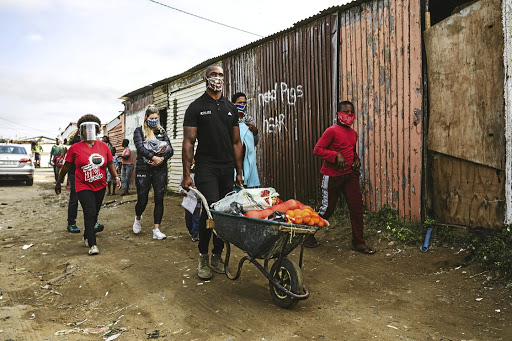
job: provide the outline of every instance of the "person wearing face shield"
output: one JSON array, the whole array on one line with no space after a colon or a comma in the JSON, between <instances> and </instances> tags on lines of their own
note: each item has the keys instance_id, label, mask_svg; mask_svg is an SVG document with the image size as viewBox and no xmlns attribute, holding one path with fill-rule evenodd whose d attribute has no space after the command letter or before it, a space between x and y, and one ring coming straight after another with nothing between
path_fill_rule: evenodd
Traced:
<instances>
[{"instance_id":1,"label":"person wearing face shield","mask_svg":"<svg viewBox=\"0 0 512 341\"><path fill-rule=\"evenodd\" d=\"M185 113L184 122L184 136L182 148L183 178L180 186L188 191L190 187L196 187L205 197L210 205L222 198L233 189L234 168L237 172L235 185L243 188L242 175L242 147L238 122L238 111L235 105L225 98L222 93L224 78L223 68L218 65L211 65L207 68L203 79L206 85L206 92L190 104ZM205 280L212 277L211 267L216 273L225 273L224 263L221 257L224 246L224 242L214 234L212 255L210 264L209 245L213 230L206 228L207 212L203 210L200 217L199 226L199 241L198 245L199 253L198 277ZM196 169L194 181L191 177L191 166L194 159L196 164ZM197 139L197 149L194 156L194 146Z\"/></svg>"},{"instance_id":2,"label":"person wearing face shield","mask_svg":"<svg viewBox=\"0 0 512 341\"><path fill-rule=\"evenodd\" d=\"M255 125L255 120L247 114L247 96L241 92L237 92L232 97L232 101L236 106L238 110L239 120L240 137L243 148L243 174L244 186L248 188L252 188L260 186L256 162L256 150L255 148L259 141L259 136L257 127Z\"/></svg>"},{"instance_id":3,"label":"person wearing face shield","mask_svg":"<svg viewBox=\"0 0 512 341\"><path fill-rule=\"evenodd\" d=\"M356 145L358 136L356 131L351 128L355 117L354 105L348 101L338 102L337 113L337 124L330 127L324 132L314 148L313 154L324 161L321 169L322 179L322 203L318 213L326 220L334 213L341 192L345 197L350 214L352 230L352 244L354 250L366 254L374 254L376 249L366 244L363 235L363 204L359 178L361 162L356 151ZM304 246L309 247L317 247L319 244L313 235L305 241Z\"/></svg>"},{"instance_id":4,"label":"person wearing face shield","mask_svg":"<svg viewBox=\"0 0 512 341\"><path fill-rule=\"evenodd\" d=\"M154 220L153 239L161 240L166 238L166 235L160 231L160 226L164 210L164 195L167 182L167 161L173 154L173 150L165 130L160 124L159 109L154 105L149 105L146 110L143 125L135 129L133 139L137 152L136 164L135 169L137 196L137 203L135 207L135 217L133 225L133 234L140 234L142 229L141 225L142 221L142 216L148 202L149 190L153 187L155 204L153 215Z\"/></svg>"},{"instance_id":5,"label":"person wearing face shield","mask_svg":"<svg viewBox=\"0 0 512 341\"><path fill-rule=\"evenodd\" d=\"M98 215L104 198L106 186L106 168L114 176L118 190L121 186L120 179L113 163L113 158L110 149L104 142L100 141L96 138L99 133L101 123L98 117L89 114L83 116L78 120L77 124L82 141L74 144L70 147L66 155L65 162L59 174L55 189L56 194L61 194L61 183L67 173L74 164L75 168L75 190L83 211L85 231L84 232L84 239L85 245L89 247L88 255L96 255L100 252L97 246L96 233L103 231L103 225L98 224Z\"/></svg>"}]
</instances>

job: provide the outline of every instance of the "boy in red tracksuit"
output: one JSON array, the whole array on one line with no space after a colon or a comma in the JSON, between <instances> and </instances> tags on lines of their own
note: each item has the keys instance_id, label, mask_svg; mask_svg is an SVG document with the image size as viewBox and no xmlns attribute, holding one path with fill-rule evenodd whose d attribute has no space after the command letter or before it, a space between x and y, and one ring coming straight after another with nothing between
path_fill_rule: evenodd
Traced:
<instances>
[{"instance_id":1,"label":"boy in red tracksuit","mask_svg":"<svg viewBox=\"0 0 512 341\"><path fill-rule=\"evenodd\" d=\"M321 169L322 179L322 203L318 213L327 220L335 210L340 192L344 195L349 209L352 228L352 242L354 250L367 254L374 254L376 249L366 245L363 235L363 204L359 178L360 174L359 170L361 163L356 151L357 133L351 126L355 118L354 107L352 103L348 101L338 102L337 124L326 129L314 148L313 154L324 161ZM315 247L319 244L314 237L305 241L305 246Z\"/></svg>"}]
</instances>

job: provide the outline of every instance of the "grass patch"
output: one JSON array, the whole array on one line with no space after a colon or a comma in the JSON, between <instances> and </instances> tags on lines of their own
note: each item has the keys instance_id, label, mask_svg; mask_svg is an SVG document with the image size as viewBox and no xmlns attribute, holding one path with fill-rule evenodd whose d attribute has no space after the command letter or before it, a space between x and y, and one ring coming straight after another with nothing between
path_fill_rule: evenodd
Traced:
<instances>
[{"instance_id":1,"label":"grass patch","mask_svg":"<svg viewBox=\"0 0 512 341\"><path fill-rule=\"evenodd\" d=\"M512 226L506 226L501 230L497 231L485 229L469 229L462 233L457 229L447 226L436 224L435 220L428 218L423 222L406 222L399 218L397 210L390 207L383 207L375 212L364 211L365 237L369 239L378 238L393 241L399 245L422 246L428 228L432 228L430 246L443 246L463 248L469 252L467 260L478 264L491 274L493 278L507 281L512 279ZM336 229L338 236L344 239L351 238L350 219L348 208L344 204L342 209L338 209L329 220L332 226L345 226L350 228Z\"/></svg>"}]
</instances>

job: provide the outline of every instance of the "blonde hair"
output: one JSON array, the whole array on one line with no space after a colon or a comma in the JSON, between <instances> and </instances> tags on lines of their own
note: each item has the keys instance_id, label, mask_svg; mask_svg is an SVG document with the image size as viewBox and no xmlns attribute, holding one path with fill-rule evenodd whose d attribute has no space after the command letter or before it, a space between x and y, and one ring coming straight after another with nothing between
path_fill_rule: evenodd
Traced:
<instances>
[{"instance_id":1,"label":"blonde hair","mask_svg":"<svg viewBox=\"0 0 512 341\"><path fill-rule=\"evenodd\" d=\"M147 124L147 120L148 116L155 113L159 115L159 119L160 118L159 111L157 107L152 104L147 106L145 114L145 118L142 127L145 139L156 139L156 138L154 134L154 129L148 126ZM159 123L155 129L163 130L161 129L163 129L159 121Z\"/></svg>"}]
</instances>

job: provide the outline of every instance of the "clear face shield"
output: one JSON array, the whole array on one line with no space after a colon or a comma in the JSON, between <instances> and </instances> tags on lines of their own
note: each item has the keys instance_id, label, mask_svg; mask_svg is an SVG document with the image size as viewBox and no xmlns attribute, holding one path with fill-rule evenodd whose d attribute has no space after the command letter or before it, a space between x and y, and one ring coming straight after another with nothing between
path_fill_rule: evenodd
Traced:
<instances>
[{"instance_id":1,"label":"clear face shield","mask_svg":"<svg viewBox=\"0 0 512 341\"><path fill-rule=\"evenodd\" d=\"M96 140L97 133L98 135L99 133L99 124L95 122L85 122L80 125L80 136L83 141L92 141Z\"/></svg>"}]
</instances>

